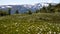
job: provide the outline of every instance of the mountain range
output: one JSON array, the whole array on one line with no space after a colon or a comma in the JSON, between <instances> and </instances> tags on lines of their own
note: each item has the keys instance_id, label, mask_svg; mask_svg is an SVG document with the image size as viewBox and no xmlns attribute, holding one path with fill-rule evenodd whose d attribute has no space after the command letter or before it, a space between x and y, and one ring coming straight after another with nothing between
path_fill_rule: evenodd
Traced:
<instances>
[{"instance_id":1,"label":"mountain range","mask_svg":"<svg viewBox=\"0 0 60 34\"><path fill-rule=\"evenodd\" d=\"M8 8L11 8L11 14L14 14L17 9L19 12L19 13L23 13L29 10L33 11L33 12L37 10L38 9L42 8L44 6L48 6L48 4L38 3L37 3L33 5L26 4L22 5L0 5L0 10L4 10L8 11Z\"/></svg>"}]
</instances>

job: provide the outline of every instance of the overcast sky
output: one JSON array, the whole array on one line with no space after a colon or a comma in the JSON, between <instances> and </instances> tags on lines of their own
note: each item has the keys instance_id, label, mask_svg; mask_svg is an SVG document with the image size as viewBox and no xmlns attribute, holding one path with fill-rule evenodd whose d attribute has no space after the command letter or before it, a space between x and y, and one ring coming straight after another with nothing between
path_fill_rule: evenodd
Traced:
<instances>
[{"instance_id":1,"label":"overcast sky","mask_svg":"<svg viewBox=\"0 0 60 34\"><path fill-rule=\"evenodd\" d=\"M60 0L0 0L0 5L13 5L24 4L32 4L44 2L51 3L59 3L60 1Z\"/></svg>"}]
</instances>

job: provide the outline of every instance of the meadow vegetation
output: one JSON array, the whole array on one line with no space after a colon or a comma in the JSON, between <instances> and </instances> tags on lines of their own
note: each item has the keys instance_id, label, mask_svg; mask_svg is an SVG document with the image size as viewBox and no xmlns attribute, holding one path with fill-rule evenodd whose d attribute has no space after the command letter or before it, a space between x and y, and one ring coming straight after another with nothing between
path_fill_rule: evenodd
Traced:
<instances>
[{"instance_id":1,"label":"meadow vegetation","mask_svg":"<svg viewBox=\"0 0 60 34\"><path fill-rule=\"evenodd\" d=\"M48 13L44 7L40 10L37 11L39 12L31 13L30 11L26 14L18 14L10 15L10 14L6 16L1 16L0 19L0 34L60 34L60 12L59 14L60 8L59 9L60 5L60 4L57 4L55 7L54 5L52 10L52 7L48 9L49 11ZM58 8L57 9L57 7L58 7ZM9 9L9 11L10 11L10 10ZM40 13L40 11L41 11L41 12ZM50 11L51 11L51 12L50 13ZM52 12L53 11L53 14ZM17 13L18 13L18 12L17 11Z\"/></svg>"}]
</instances>

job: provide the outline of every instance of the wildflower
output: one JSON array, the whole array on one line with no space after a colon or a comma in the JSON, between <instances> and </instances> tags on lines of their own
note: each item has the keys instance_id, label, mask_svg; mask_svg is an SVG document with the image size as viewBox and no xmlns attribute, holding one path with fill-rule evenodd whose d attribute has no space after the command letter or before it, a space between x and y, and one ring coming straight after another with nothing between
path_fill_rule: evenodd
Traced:
<instances>
[{"instance_id":1,"label":"wildflower","mask_svg":"<svg viewBox=\"0 0 60 34\"><path fill-rule=\"evenodd\" d=\"M50 31L50 28L49 29Z\"/></svg>"},{"instance_id":2,"label":"wildflower","mask_svg":"<svg viewBox=\"0 0 60 34\"><path fill-rule=\"evenodd\" d=\"M16 30L17 32L19 31L17 30Z\"/></svg>"},{"instance_id":3,"label":"wildflower","mask_svg":"<svg viewBox=\"0 0 60 34\"><path fill-rule=\"evenodd\" d=\"M38 29L40 28L38 27L37 27Z\"/></svg>"},{"instance_id":4,"label":"wildflower","mask_svg":"<svg viewBox=\"0 0 60 34\"><path fill-rule=\"evenodd\" d=\"M22 30L23 32L25 31L23 30Z\"/></svg>"},{"instance_id":5,"label":"wildflower","mask_svg":"<svg viewBox=\"0 0 60 34\"><path fill-rule=\"evenodd\" d=\"M38 34L40 34L39 32Z\"/></svg>"},{"instance_id":6,"label":"wildflower","mask_svg":"<svg viewBox=\"0 0 60 34\"><path fill-rule=\"evenodd\" d=\"M40 32L37 34L41 34L41 30Z\"/></svg>"},{"instance_id":7,"label":"wildflower","mask_svg":"<svg viewBox=\"0 0 60 34\"><path fill-rule=\"evenodd\" d=\"M56 34L56 32L53 33Z\"/></svg>"},{"instance_id":8,"label":"wildflower","mask_svg":"<svg viewBox=\"0 0 60 34\"><path fill-rule=\"evenodd\" d=\"M49 31L49 34L53 33L50 31Z\"/></svg>"},{"instance_id":9,"label":"wildflower","mask_svg":"<svg viewBox=\"0 0 60 34\"><path fill-rule=\"evenodd\" d=\"M5 24L4 27L7 27Z\"/></svg>"},{"instance_id":10,"label":"wildflower","mask_svg":"<svg viewBox=\"0 0 60 34\"><path fill-rule=\"evenodd\" d=\"M17 25L17 23L14 24Z\"/></svg>"},{"instance_id":11,"label":"wildflower","mask_svg":"<svg viewBox=\"0 0 60 34\"><path fill-rule=\"evenodd\" d=\"M55 27L53 26L52 26L53 28Z\"/></svg>"},{"instance_id":12,"label":"wildflower","mask_svg":"<svg viewBox=\"0 0 60 34\"><path fill-rule=\"evenodd\" d=\"M42 31L44 29L41 28L40 30Z\"/></svg>"},{"instance_id":13,"label":"wildflower","mask_svg":"<svg viewBox=\"0 0 60 34\"><path fill-rule=\"evenodd\" d=\"M48 24L51 25L53 24Z\"/></svg>"},{"instance_id":14,"label":"wildflower","mask_svg":"<svg viewBox=\"0 0 60 34\"><path fill-rule=\"evenodd\" d=\"M56 28L59 29L59 27Z\"/></svg>"},{"instance_id":15,"label":"wildflower","mask_svg":"<svg viewBox=\"0 0 60 34\"><path fill-rule=\"evenodd\" d=\"M59 32L59 34L60 34L60 33Z\"/></svg>"}]
</instances>

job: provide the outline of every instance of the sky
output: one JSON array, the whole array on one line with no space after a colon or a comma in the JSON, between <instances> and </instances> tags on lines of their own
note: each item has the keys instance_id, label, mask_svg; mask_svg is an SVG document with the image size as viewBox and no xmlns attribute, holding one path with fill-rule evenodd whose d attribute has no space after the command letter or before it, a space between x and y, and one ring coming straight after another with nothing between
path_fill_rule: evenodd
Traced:
<instances>
[{"instance_id":1,"label":"sky","mask_svg":"<svg viewBox=\"0 0 60 34\"><path fill-rule=\"evenodd\" d=\"M60 3L60 0L0 0L0 5L15 5L26 4L32 4L32 5L36 3L46 2L49 3Z\"/></svg>"}]
</instances>

